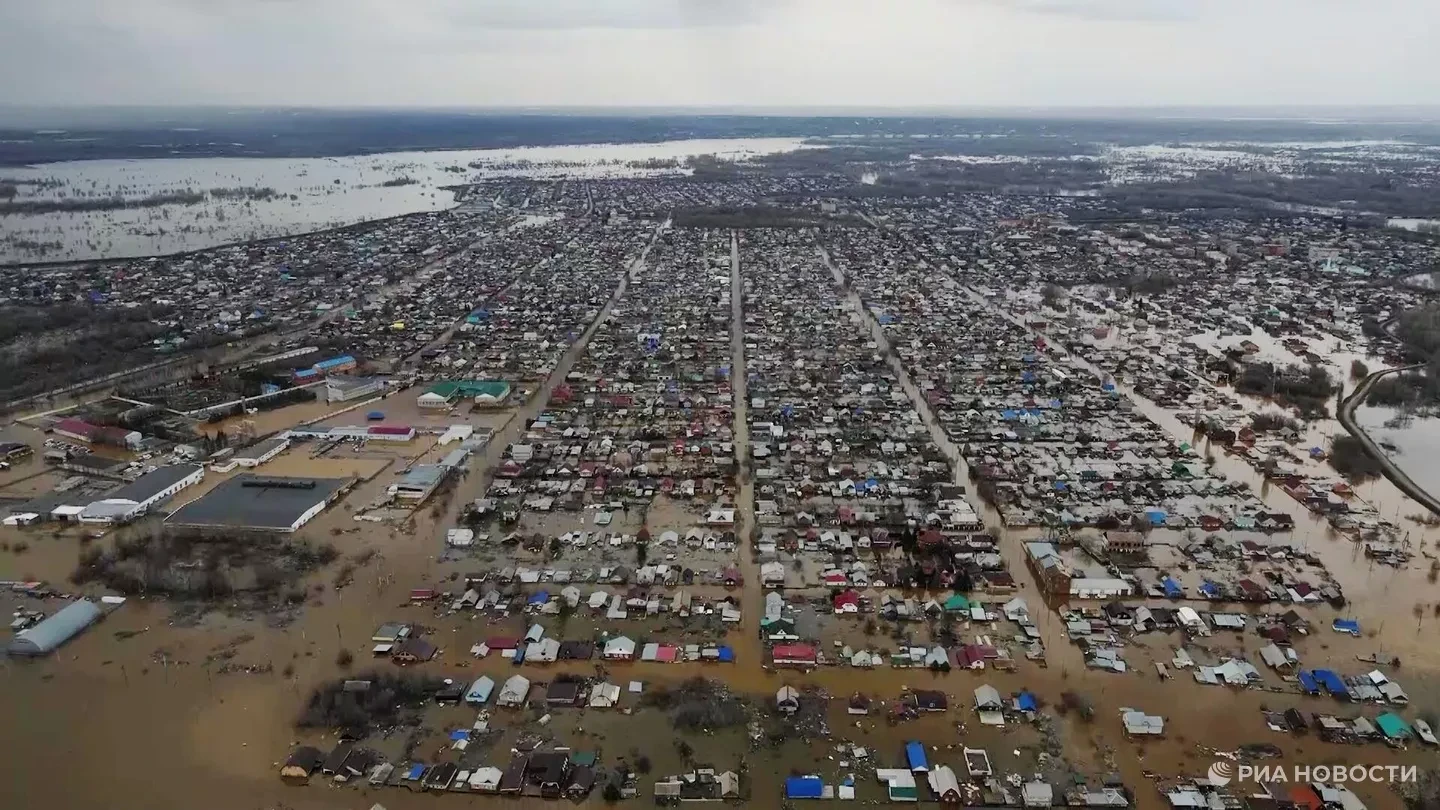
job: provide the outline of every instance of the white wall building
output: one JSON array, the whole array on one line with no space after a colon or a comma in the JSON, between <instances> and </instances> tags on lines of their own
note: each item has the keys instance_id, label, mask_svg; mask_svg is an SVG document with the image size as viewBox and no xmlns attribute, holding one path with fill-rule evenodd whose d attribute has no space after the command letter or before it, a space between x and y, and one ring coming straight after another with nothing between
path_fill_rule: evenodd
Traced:
<instances>
[{"instance_id":1,"label":"white wall building","mask_svg":"<svg viewBox=\"0 0 1440 810\"><path fill-rule=\"evenodd\" d=\"M378 395L386 390L387 383L385 379L373 377L367 378L354 377L343 375L333 375L326 378L326 397L328 402L342 402L355 400Z\"/></svg>"},{"instance_id":2,"label":"white wall building","mask_svg":"<svg viewBox=\"0 0 1440 810\"><path fill-rule=\"evenodd\" d=\"M82 522L104 524L128 521L144 513L151 507L171 497L180 491L203 480L205 467L193 464L179 464L159 468L108 494L105 498L90 504L80 513L79 518Z\"/></svg>"}]
</instances>

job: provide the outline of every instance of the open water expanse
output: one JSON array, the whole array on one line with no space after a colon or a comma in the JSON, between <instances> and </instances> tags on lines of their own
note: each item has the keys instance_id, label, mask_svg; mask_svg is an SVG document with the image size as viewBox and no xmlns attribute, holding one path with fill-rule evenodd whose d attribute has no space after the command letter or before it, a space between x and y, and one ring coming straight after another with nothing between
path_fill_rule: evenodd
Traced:
<instances>
[{"instance_id":1,"label":"open water expanse","mask_svg":"<svg viewBox=\"0 0 1440 810\"><path fill-rule=\"evenodd\" d=\"M159 194L249 189L249 195L126 209L0 215L0 263L83 260L167 254L202 249L228 243L295 234L407 214L444 209L454 205L454 195L444 188L490 177L521 174L545 177L640 176L683 171L639 164L711 154L732 159L799 149L800 138L689 140L652 143L527 147L507 149L381 153L373 155L320 158L200 158L79 161L0 170L0 178L17 186L15 201L141 199ZM255 191L273 189L274 195L261 198Z\"/></svg>"},{"instance_id":2,"label":"open water expanse","mask_svg":"<svg viewBox=\"0 0 1440 810\"><path fill-rule=\"evenodd\" d=\"M1356 418L1375 441L1382 444L1393 461L1418 484L1430 492L1440 492L1440 418L1401 415L1397 408L1368 405L1357 408Z\"/></svg>"}]
</instances>

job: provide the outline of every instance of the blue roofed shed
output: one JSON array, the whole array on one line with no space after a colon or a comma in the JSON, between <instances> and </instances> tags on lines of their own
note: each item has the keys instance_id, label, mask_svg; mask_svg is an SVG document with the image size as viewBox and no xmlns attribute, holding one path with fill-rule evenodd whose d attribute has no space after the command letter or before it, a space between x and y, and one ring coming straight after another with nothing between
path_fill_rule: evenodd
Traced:
<instances>
[{"instance_id":1,"label":"blue roofed shed","mask_svg":"<svg viewBox=\"0 0 1440 810\"><path fill-rule=\"evenodd\" d=\"M1316 669L1312 674L1314 678L1326 691L1335 696L1348 696L1348 690L1342 678L1334 672L1326 669Z\"/></svg>"},{"instance_id":2,"label":"blue roofed shed","mask_svg":"<svg viewBox=\"0 0 1440 810\"><path fill-rule=\"evenodd\" d=\"M824 786L820 776L796 776L788 777L785 781L785 794L787 799L819 799L823 797Z\"/></svg>"},{"instance_id":3,"label":"blue roofed shed","mask_svg":"<svg viewBox=\"0 0 1440 810\"><path fill-rule=\"evenodd\" d=\"M923 744L917 741L910 741L905 744L905 749L907 761L911 770L919 772L926 772L929 770L927 757Z\"/></svg>"}]
</instances>

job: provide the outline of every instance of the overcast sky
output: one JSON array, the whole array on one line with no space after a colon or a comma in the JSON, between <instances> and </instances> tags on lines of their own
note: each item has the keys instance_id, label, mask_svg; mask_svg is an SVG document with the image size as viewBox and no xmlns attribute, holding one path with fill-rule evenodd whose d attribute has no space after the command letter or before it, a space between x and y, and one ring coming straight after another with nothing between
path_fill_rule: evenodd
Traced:
<instances>
[{"instance_id":1,"label":"overcast sky","mask_svg":"<svg viewBox=\"0 0 1440 810\"><path fill-rule=\"evenodd\" d=\"M1440 104L1440 3L1435 0L0 0L0 104L175 104L507 106L550 105L695 106L717 105L1036 106L1297 104Z\"/></svg>"}]
</instances>

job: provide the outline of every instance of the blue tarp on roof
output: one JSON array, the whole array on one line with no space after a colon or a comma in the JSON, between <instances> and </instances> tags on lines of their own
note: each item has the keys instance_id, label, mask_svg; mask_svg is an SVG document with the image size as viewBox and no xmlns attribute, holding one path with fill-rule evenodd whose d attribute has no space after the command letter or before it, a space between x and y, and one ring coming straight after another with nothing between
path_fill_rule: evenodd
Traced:
<instances>
[{"instance_id":1,"label":"blue tarp on roof","mask_svg":"<svg viewBox=\"0 0 1440 810\"><path fill-rule=\"evenodd\" d=\"M928 771L928 763L924 746L919 741L910 741L905 744L906 757L911 771Z\"/></svg>"},{"instance_id":2,"label":"blue tarp on roof","mask_svg":"<svg viewBox=\"0 0 1440 810\"><path fill-rule=\"evenodd\" d=\"M1159 509L1150 509L1145 512L1146 517L1154 525L1163 525L1167 517L1167 513Z\"/></svg>"},{"instance_id":3,"label":"blue tarp on roof","mask_svg":"<svg viewBox=\"0 0 1440 810\"><path fill-rule=\"evenodd\" d=\"M468 739L470 734L469 729L458 729L450 731L449 739L453 741Z\"/></svg>"},{"instance_id":4,"label":"blue tarp on roof","mask_svg":"<svg viewBox=\"0 0 1440 810\"><path fill-rule=\"evenodd\" d=\"M1036 378L1035 373L1030 371L1026 371L1022 373L1022 382L1033 382Z\"/></svg>"},{"instance_id":5,"label":"blue tarp on roof","mask_svg":"<svg viewBox=\"0 0 1440 810\"><path fill-rule=\"evenodd\" d=\"M407 772L405 778L411 780L417 780L423 775L427 767L424 763L413 763Z\"/></svg>"},{"instance_id":6,"label":"blue tarp on roof","mask_svg":"<svg viewBox=\"0 0 1440 810\"><path fill-rule=\"evenodd\" d=\"M529 604L543 604L549 601L549 595L548 591L541 590L531 596L528 601Z\"/></svg>"},{"instance_id":7,"label":"blue tarp on roof","mask_svg":"<svg viewBox=\"0 0 1440 810\"><path fill-rule=\"evenodd\" d=\"M1342 696L1348 695L1348 690L1340 676L1333 671L1322 669L1316 669L1312 674L1315 680L1327 691L1333 695Z\"/></svg>"},{"instance_id":8,"label":"blue tarp on roof","mask_svg":"<svg viewBox=\"0 0 1440 810\"><path fill-rule=\"evenodd\" d=\"M1012 421L1019 417L1017 411L1008 409L1002 411L1001 416L1004 421Z\"/></svg>"},{"instance_id":9,"label":"blue tarp on roof","mask_svg":"<svg viewBox=\"0 0 1440 810\"><path fill-rule=\"evenodd\" d=\"M1183 588L1175 581L1171 578L1167 576L1162 581L1162 586L1167 597L1172 598L1177 598L1183 596Z\"/></svg>"},{"instance_id":10,"label":"blue tarp on roof","mask_svg":"<svg viewBox=\"0 0 1440 810\"><path fill-rule=\"evenodd\" d=\"M718 648L718 662L733 663L735 659L734 649L727 645L723 645Z\"/></svg>"},{"instance_id":11,"label":"blue tarp on roof","mask_svg":"<svg viewBox=\"0 0 1440 810\"><path fill-rule=\"evenodd\" d=\"M801 776L797 777L788 777L785 781L785 796L790 799L818 799L822 797L824 785L820 777L816 776Z\"/></svg>"},{"instance_id":12,"label":"blue tarp on roof","mask_svg":"<svg viewBox=\"0 0 1440 810\"><path fill-rule=\"evenodd\" d=\"M1332 629L1336 631L1358 636L1360 635L1360 625L1356 620L1336 618L1332 624Z\"/></svg>"},{"instance_id":13,"label":"blue tarp on roof","mask_svg":"<svg viewBox=\"0 0 1440 810\"><path fill-rule=\"evenodd\" d=\"M1214 598L1220 596L1220 589L1214 582L1206 581L1201 584L1199 589L1202 594L1208 597Z\"/></svg>"},{"instance_id":14,"label":"blue tarp on roof","mask_svg":"<svg viewBox=\"0 0 1440 810\"><path fill-rule=\"evenodd\" d=\"M1318 694L1321 690L1320 686L1312 674L1306 671L1301 671L1298 676L1301 687L1304 691L1310 694Z\"/></svg>"},{"instance_id":15,"label":"blue tarp on roof","mask_svg":"<svg viewBox=\"0 0 1440 810\"><path fill-rule=\"evenodd\" d=\"M1067 487L1066 483L1062 481L1055 481L1054 484L1054 489L1057 491L1065 491Z\"/></svg>"},{"instance_id":16,"label":"blue tarp on roof","mask_svg":"<svg viewBox=\"0 0 1440 810\"><path fill-rule=\"evenodd\" d=\"M1022 691L1017 697L1015 702L1016 706L1019 710L1028 712L1037 710L1038 704L1035 696L1031 693L1027 691Z\"/></svg>"}]
</instances>

